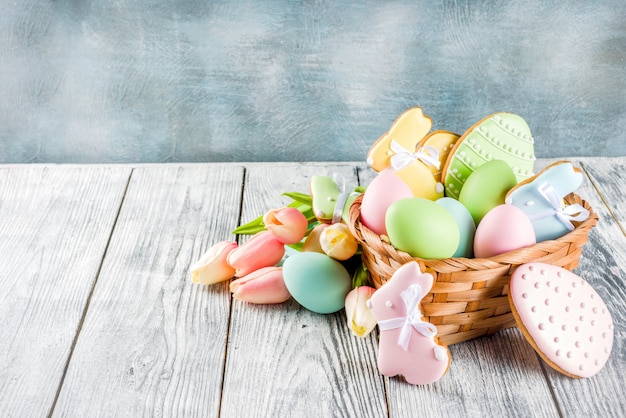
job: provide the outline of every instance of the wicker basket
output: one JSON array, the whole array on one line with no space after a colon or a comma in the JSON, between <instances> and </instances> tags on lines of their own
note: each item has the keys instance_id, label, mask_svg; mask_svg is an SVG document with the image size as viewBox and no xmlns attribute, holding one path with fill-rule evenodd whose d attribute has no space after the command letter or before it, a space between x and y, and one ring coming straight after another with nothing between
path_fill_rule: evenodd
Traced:
<instances>
[{"instance_id":1,"label":"wicker basket","mask_svg":"<svg viewBox=\"0 0 626 418\"><path fill-rule=\"evenodd\" d=\"M396 250L389 242L388 237L375 234L360 222L361 195L351 206L349 227L362 246L364 264L368 268L373 286L377 288L383 285L402 264L414 260L418 262L422 271L430 272L434 277L434 284L431 292L422 301L422 312L427 321L437 326L439 339L449 345L492 334L502 329L516 326L507 297L510 276L517 266L530 262L542 262L565 268L571 271L577 267L583 244L587 243L589 231L598 222L598 216L592 210L589 204L573 193L564 198L567 204L579 203L590 212L588 219L576 225L574 230L559 239L541 242L531 246L509 252L490 258L474 258L422 259L413 257L407 253Z\"/></svg>"}]
</instances>

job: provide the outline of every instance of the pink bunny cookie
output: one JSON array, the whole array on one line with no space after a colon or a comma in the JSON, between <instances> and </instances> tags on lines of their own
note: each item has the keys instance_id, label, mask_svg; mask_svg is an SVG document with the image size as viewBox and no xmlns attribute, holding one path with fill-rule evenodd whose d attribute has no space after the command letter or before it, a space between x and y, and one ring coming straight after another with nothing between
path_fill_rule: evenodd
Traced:
<instances>
[{"instance_id":1,"label":"pink bunny cookie","mask_svg":"<svg viewBox=\"0 0 626 418\"><path fill-rule=\"evenodd\" d=\"M587 282L568 270L548 264L535 262L522 265L516 269L511 277L509 299L513 314L523 334L539 354L551 367L571 377L591 377L600 371L609 358L613 342L613 322L606 306L599 295Z\"/></svg>"},{"instance_id":2,"label":"pink bunny cookie","mask_svg":"<svg viewBox=\"0 0 626 418\"><path fill-rule=\"evenodd\" d=\"M438 343L436 335L437 329L433 324L423 321L419 303L428 294L433 284L433 276L427 273L423 274L417 262L409 262L398 269L387 283L377 290L368 302L368 306L376 318L380 331L378 362L379 371L386 376L403 375L408 383L415 384L427 384L435 382L445 374L450 364L449 352L446 346Z\"/></svg>"}]
</instances>

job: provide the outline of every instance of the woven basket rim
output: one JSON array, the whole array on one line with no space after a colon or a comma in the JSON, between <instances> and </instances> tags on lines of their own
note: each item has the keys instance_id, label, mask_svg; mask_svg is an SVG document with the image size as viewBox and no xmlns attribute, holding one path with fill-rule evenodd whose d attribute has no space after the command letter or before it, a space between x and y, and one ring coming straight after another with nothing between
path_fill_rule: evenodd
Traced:
<instances>
[{"instance_id":1,"label":"woven basket rim","mask_svg":"<svg viewBox=\"0 0 626 418\"><path fill-rule=\"evenodd\" d=\"M440 267L446 271L479 270L494 268L499 266L515 264L516 265L531 261L538 257L532 253L539 251L548 254L563 246L574 241L586 241L589 230L595 226L599 218L588 202L573 192L565 197L566 203L571 204L578 203L590 212L587 219L575 225L575 229L555 240L546 240L527 247L514 250L489 258L459 258L425 259L413 256L403 251L398 250L390 244L388 237L378 235L361 223L360 210L363 194L356 198L350 208L349 227L352 233L361 245L367 245L369 249L373 244L377 249L382 248L384 253L395 260L417 260L422 266L426 266L438 272Z\"/></svg>"}]
</instances>

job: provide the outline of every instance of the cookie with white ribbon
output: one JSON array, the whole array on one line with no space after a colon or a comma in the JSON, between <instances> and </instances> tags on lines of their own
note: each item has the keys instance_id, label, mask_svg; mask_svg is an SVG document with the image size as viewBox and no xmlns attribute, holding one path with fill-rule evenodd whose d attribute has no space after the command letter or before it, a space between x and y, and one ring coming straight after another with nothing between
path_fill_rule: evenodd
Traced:
<instances>
[{"instance_id":1,"label":"cookie with white ribbon","mask_svg":"<svg viewBox=\"0 0 626 418\"><path fill-rule=\"evenodd\" d=\"M537 242L559 238L576 228L573 222L581 222L587 219L590 212L579 204L566 205L562 202L564 197L578 189L583 181L583 175L581 170L575 167L568 161L560 161L545 168L535 176L520 183L511 189L505 197L505 202L521 209L530 219L534 229Z\"/></svg>"},{"instance_id":2,"label":"cookie with white ribbon","mask_svg":"<svg viewBox=\"0 0 626 418\"><path fill-rule=\"evenodd\" d=\"M367 303L377 321L380 331L378 362L379 371L386 376L402 375L410 384L428 384L437 381L447 372L450 362L448 347L438 341L436 326L423 320L421 309L421 302L431 289L433 284L433 276L428 273L422 273L418 263L413 261L402 265L383 286L376 291Z\"/></svg>"},{"instance_id":3,"label":"cookie with white ribbon","mask_svg":"<svg viewBox=\"0 0 626 418\"><path fill-rule=\"evenodd\" d=\"M441 166L448 156L459 136L451 132L439 130L428 134L432 126L432 120L423 114L421 108L417 107L408 110L398 117L388 132L381 136L369 151L367 160L373 169L380 172L386 169L392 170L396 176L403 180L410 188L414 196L434 200L443 197L444 189L441 179Z\"/></svg>"},{"instance_id":4,"label":"cookie with white ribbon","mask_svg":"<svg viewBox=\"0 0 626 418\"><path fill-rule=\"evenodd\" d=\"M509 300L513 314L523 334L540 356L555 370L572 377L590 377L596 374L602 369L609 358L612 349L614 328L612 319L606 305L598 293L584 280L575 274L560 267L542 263L530 263L519 266L512 274L509 287Z\"/></svg>"},{"instance_id":5,"label":"cookie with white ribbon","mask_svg":"<svg viewBox=\"0 0 626 418\"><path fill-rule=\"evenodd\" d=\"M442 177L445 187L446 196L458 199L462 186L472 172L481 165L494 159L502 160L511 166L518 182L525 180L533 175L534 159L534 141L528 125L520 116L509 113L501 112L490 115L477 123L461 136L450 153L442 171Z\"/></svg>"},{"instance_id":6,"label":"cookie with white ribbon","mask_svg":"<svg viewBox=\"0 0 626 418\"><path fill-rule=\"evenodd\" d=\"M346 188L346 183L344 177L338 174L331 176L313 175L310 182L310 191L314 216L321 222L326 223L335 223L343 220L347 223L349 209L351 205L360 194L354 191L348 192Z\"/></svg>"}]
</instances>

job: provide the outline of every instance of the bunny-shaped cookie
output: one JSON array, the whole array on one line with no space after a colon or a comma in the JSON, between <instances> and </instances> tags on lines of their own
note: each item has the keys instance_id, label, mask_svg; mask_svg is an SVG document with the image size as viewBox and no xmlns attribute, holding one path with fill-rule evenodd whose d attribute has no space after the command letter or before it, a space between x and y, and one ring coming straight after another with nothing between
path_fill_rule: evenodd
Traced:
<instances>
[{"instance_id":1,"label":"bunny-shaped cookie","mask_svg":"<svg viewBox=\"0 0 626 418\"><path fill-rule=\"evenodd\" d=\"M432 120L424 115L421 108L415 107L404 112L393 123L389 131L382 135L371 148L368 154L367 161L375 171L391 170L409 186L414 196L435 200L443 196L444 188L441 182L441 163L446 160L448 154L452 149L459 136L451 132L443 131L436 131L428 134L432 126Z\"/></svg>"},{"instance_id":2,"label":"bunny-shaped cookie","mask_svg":"<svg viewBox=\"0 0 626 418\"><path fill-rule=\"evenodd\" d=\"M583 175L580 169L574 167L572 163L567 161L560 161L549 166L536 175L512 188L506 195L505 202L514 205L523 211L531 220L535 233L537 242L559 238L574 229L573 221L583 222L589 215L589 211L578 204L564 206L563 201L564 197L579 188L583 180Z\"/></svg>"},{"instance_id":3,"label":"bunny-shaped cookie","mask_svg":"<svg viewBox=\"0 0 626 418\"><path fill-rule=\"evenodd\" d=\"M445 374L449 366L450 360L449 352L446 346L438 343L436 336L437 330L433 324L423 321L419 303L429 292L433 284L433 275L421 272L418 263L413 261L403 265L395 272L390 280L374 293L368 304L378 323L380 334L378 361L379 371L386 376L403 375L408 383L415 384L427 384L435 382Z\"/></svg>"}]
</instances>

